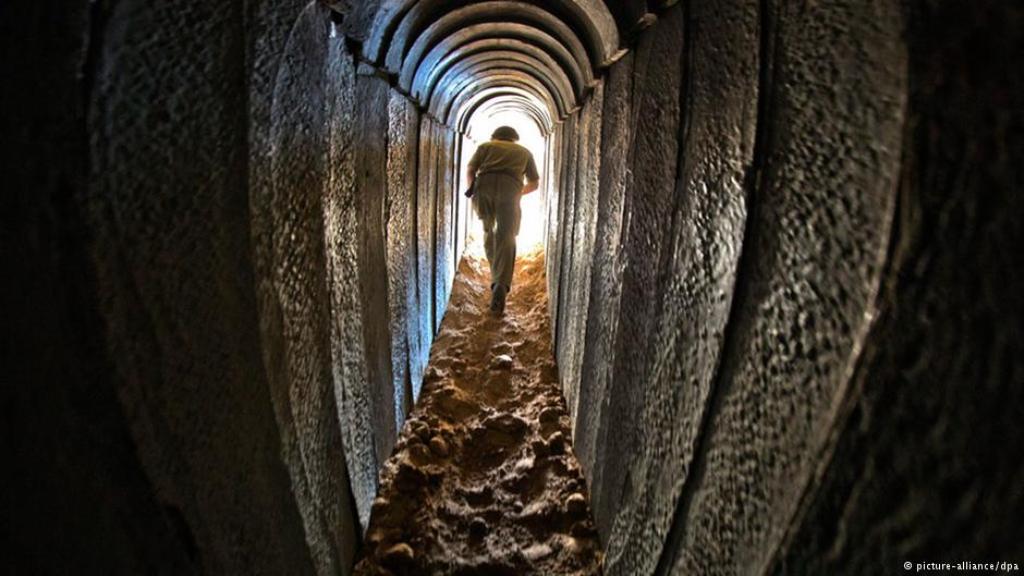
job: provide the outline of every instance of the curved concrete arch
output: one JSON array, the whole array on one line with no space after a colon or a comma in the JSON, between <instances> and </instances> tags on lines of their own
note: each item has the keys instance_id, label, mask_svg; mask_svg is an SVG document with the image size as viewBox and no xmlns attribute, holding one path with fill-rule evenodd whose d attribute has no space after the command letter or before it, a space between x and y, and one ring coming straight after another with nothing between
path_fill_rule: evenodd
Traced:
<instances>
[{"instance_id":1,"label":"curved concrete arch","mask_svg":"<svg viewBox=\"0 0 1024 576\"><path fill-rule=\"evenodd\" d=\"M576 108L577 100L564 78L559 79L555 73L537 67L532 63L505 56L485 55L479 59L453 69L443 77L434 91L426 95L422 102L429 108L433 108L435 103L454 96L469 82L479 82L482 78L498 73L519 72L543 84L557 103L561 114Z\"/></svg>"},{"instance_id":2,"label":"curved concrete arch","mask_svg":"<svg viewBox=\"0 0 1024 576\"><path fill-rule=\"evenodd\" d=\"M418 62L407 60L398 84L404 89L410 91L417 70L421 68L430 69L438 65L446 55L472 43L492 41L516 40L536 46L548 53L569 74L576 75L576 70L584 86L591 86L594 81L593 73L588 62L579 60L558 40L543 30L524 24L509 23L498 26L491 24L478 24L466 27L451 35L435 46Z\"/></svg>"},{"instance_id":3,"label":"curved concrete arch","mask_svg":"<svg viewBox=\"0 0 1024 576\"><path fill-rule=\"evenodd\" d=\"M414 35L441 12L449 10L449 3L444 0L384 0L376 13L371 30L363 49L364 56L375 63L384 64L391 45L395 43L395 39L407 39ZM602 0L548 0L552 14L567 16L569 25L580 31L592 61L603 67L617 60L623 52L620 47L621 40L615 19Z\"/></svg>"},{"instance_id":4,"label":"curved concrete arch","mask_svg":"<svg viewBox=\"0 0 1024 576\"><path fill-rule=\"evenodd\" d=\"M560 108L557 98L544 83L532 77L521 74L517 69L495 69L484 78L480 79L469 78L464 81L460 81L459 86L450 92L451 96L437 99L430 110L431 114L438 118L450 118L452 110L457 110L456 103L484 88L500 84L520 86L528 89L549 106L555 116L561 118L572 112Z\"/></svg>"},{"instance_id":5,"label":"curved concrete arch","mask_svg":"<svg viewBox=\"0 0 1024 576\"><path fill-rule=\"evenodd\" d=\"M531 95L510 87L496 87L485 90L477 95L458 112L456 128L463 131L468 128L471 116L483 110L500 105L514 106L520 109L524 109L539 119L546 130L549 130L556 124L548 108L541 102Z\"/></svg>"},{"instance_id":6,"label":"curved concrete arch","mask_svg":"<svg viewBox=\"0 0 1024 576\"><path fill-rule=\"evenodd\" d=\"M450 126L457 126L462 127L466 110L470 110L474 103L488 98L494 93L501 91L508 93L517 93L543 105L552 125L559 123L563 117L557 114L557 109L549 94L525 82L520 77L494 76L481 83L461 92L446 108L443 116L436 116Z\"/></svg>"},{"instance_id":7,"label":"curved concrete arch","mask_svg":"<svg viewBox=\"0 0 1024 576\"><path fill-rule=\"evenodd\" d=\"M514 87L499 86L487 89L475 95L457 110L455 126L456 130L465 134L468 130L473 116L491 103L507 102L525 110L533 116L539 119L543 134L549 135L557 123L546 106L532 95Z\"/></svg>"},{"instance_id":8,"label":"curved concrete arch","mask_svg":"<svg viewBox=\"0 0 1024 576\"><path fill-rule=\"evenodd\" d=\"M393 71L401 70L400 81L404 87L410 86L416 69L421 60L435 47L444 43L469 23L475 26L485 26L496 31L512 27L519 22L524 22L528 26L547 32L569 51L579 66L593 72L593 67L589 56L576 34L563 22L548 12L536 6L508 0L498 0L472 5L449 13L438 19L417 36L411 47L404 52L403 42L396 40L389 49L386 68ZM499 15L502 21L492 21Z\"/></svg>"},{"instance_id":9,"label":"curved concrete arch","mask_svg":"<svg viewBox=\"0 0 1024 576\"><path fill-rule=\"evenodd\" d=\"M394 34L406 14L420 0L383 0L380 5L374 17L370 33L363 47L363 56L376 64L383 64L382 60L386 53L385 47L388 41Z\"/></svg>"},{"instance_id":10,"label":"curved concrete arch","mask_svg":"<svg viewBox=\"0 0 1024 576\"><path fill-rule=\"evenodd\" d=\"M453 112L458 109L460 103L483 89L503 85L520 87L532 94L548 108L553 118L563 118L571 112L560 108L558 100L542 82L517 70L511 69L496 69L482 77L459 83L458 89L454 89L449 92L450 96L436 99L430 112L440 119L450 118Z\"/></svg>"},{"instance_id":11,"label":"curved concrete arch","mask_svg":"<svg viewBox=\"0 0 1024 576\"><path fill-rule=\"evenodd\" d=\"M542 82L557 100L561 111L570 110L576 106L577 99L564 75L560 77L558 72L545 69L532 62L520 60L506 53L481 53L476 59L465 61L451 70L440 79L436 90L426 95L422 100L429 109L438 99L454 93L452 87L461 82L477 80L496 70L518 70Z\"/></svg>"},{"instance_id":12,"label":"curved concrete arch","mask_svg":"<svg viewBox=\"0 0 1024 576\"><path fill-rule=\"evenodd\" d=\"M466 134L473 139L474 135L467 128L472 125L472 119L478 115L488 115L500 113L507 111L520 113L526 115L537 127L542 136L546 138L551 134L551 127L547 124L545 116L541 113L541 109L528 100L506 95L498 95L480 103L466 114L467 127Z\"/></svg>"},{"instance_id":13,"label":"curved concrete arch","mask_svg":"<svg viewBox=\"0 0 1024 576\"><path fill-rule=\"evenodd\" d=\"M468 127L469 117L480 105L490 99L500 96L518 96L523 104L530 102L533 110L543 121L548 131L554 131L556 126L562 123L561 119L553 115L548 103L534 93L520 86L506 84L490 86L476 93L470 94L465 94L452 106L446 119L453 126L458 126L460 131L464 132Z\"/></svg>"},{"instance_id":14,"label":"curved concrete arch","mask_svg":"<svg viewBox=\"0 0 1024 576\"><path fill-rule=\"evenodd\" d=\"M417 99L434 90L440 77L448 70L465 60L478 54L491 51L513 52L531 57L544 63L549 69L556 70L567 78L578 100L582 96L586 87L582 72L575 66L566 67L559 64L548 52L537 46L517 39L498 39L477 40L454 49L433 66L421 66L416 72L413 83L409 91Z\"/></svg>"}]
</instances>

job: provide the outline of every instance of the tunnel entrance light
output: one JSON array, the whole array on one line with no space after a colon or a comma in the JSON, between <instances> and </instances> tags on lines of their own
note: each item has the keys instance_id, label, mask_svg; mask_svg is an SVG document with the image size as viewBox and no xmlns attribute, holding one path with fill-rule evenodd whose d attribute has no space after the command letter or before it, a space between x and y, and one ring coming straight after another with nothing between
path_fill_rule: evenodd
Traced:
<instances>
[{"instance_id":1,"label":"tunnel entrance light","mask_svg":"<svg viewBox=\"0 0 1024 576\"><path fill-rule=\"evenodd\" d=\"M548 151L548 139L546 133L531 114L515 102L496 99L475 111L469 119L463 140L459 174L464 176L470 160L479 145L489 140L494 130L500 126L506 125L514 127L520 135L519 143L530 151L541 174L541 185L537 191L521 198L522 219L516 245L520 254L541 248L544 240L547 188L551 176L545 173ZM482 237L482 223L470 209L467 242L467 248L474 253L483 254Z\"/></svg>"}]
</instances>

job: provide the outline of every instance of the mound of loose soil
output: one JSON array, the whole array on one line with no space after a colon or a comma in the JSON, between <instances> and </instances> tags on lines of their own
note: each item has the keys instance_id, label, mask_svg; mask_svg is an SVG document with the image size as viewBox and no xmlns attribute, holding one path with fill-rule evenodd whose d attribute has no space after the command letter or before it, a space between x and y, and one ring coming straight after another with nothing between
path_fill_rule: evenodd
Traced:
<instances>
[{"instance_id":1,"label":"mound of loose soil","mask_svg":"<svg viewBox=\"0 0 1024 576\"><path fill-rule=\"evenodd\" d=\"M569 423L552 354L542 251L537 250L518 259L514 285L504 317L489 313L489 275L485 261L475 254L467 254L459 268L448 309L432 351L419 402L402 430L395 451L382 470L380 494L373 504L364 557L355 568L358 575L563 575L600 575L603 558L589 510L587 488L571 449Z\"/></svg>"}]
</instances>

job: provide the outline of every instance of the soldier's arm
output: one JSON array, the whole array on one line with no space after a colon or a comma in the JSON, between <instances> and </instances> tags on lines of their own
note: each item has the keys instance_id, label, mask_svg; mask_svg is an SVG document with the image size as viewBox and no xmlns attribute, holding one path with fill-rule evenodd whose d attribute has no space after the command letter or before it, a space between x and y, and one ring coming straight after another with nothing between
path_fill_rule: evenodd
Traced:
<instances>
[{"instance_id":1,"label":"soldier's arm","mask_svg":"<svg viewBox=\"0 0 1024 576\"><path fill-rule=\"evenodd\" d=\"M477 149L467 165L466 178L467 185L471 187L475 180L477 171L483 158L484 150L484 146L482 145Z\"/></svg>"},{"instance_id":2,"label":"soldier's arm","mask_svg":"<svg viewBox=\"0 0 1024 576\"><path fill-rule=\"evenodd\" d=\"M525 195L531 193L539 188L540 177L534 160L531 154L528 160L525 175L526 183L522 189L521 194Z\"/></svg>"}]
</instances>

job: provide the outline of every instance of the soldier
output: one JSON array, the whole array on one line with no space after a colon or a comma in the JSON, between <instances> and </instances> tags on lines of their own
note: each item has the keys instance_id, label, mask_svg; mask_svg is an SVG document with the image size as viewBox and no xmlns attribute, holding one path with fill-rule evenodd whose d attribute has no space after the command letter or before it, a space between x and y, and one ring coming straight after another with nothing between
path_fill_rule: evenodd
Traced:
<instances>
[{"instance_id":1,"label":"soldier","mask_svg":"<svg viewBox=\"0 0 1024 576\"><path fill-rule=\"evenodd\" d=\"M494 313L501 314L504 310L506 297L511 287L516 251L516 238L521 220L520 197L538 189L540 177L533 157L529 150L517 143L519 136L516 130L508 126L501 126L494 131L490 141L480 145L470 161L466 175L476 212L483 222L485 250L490 265L492 297L490 307Z\"/></svg>"}]
</instances>

